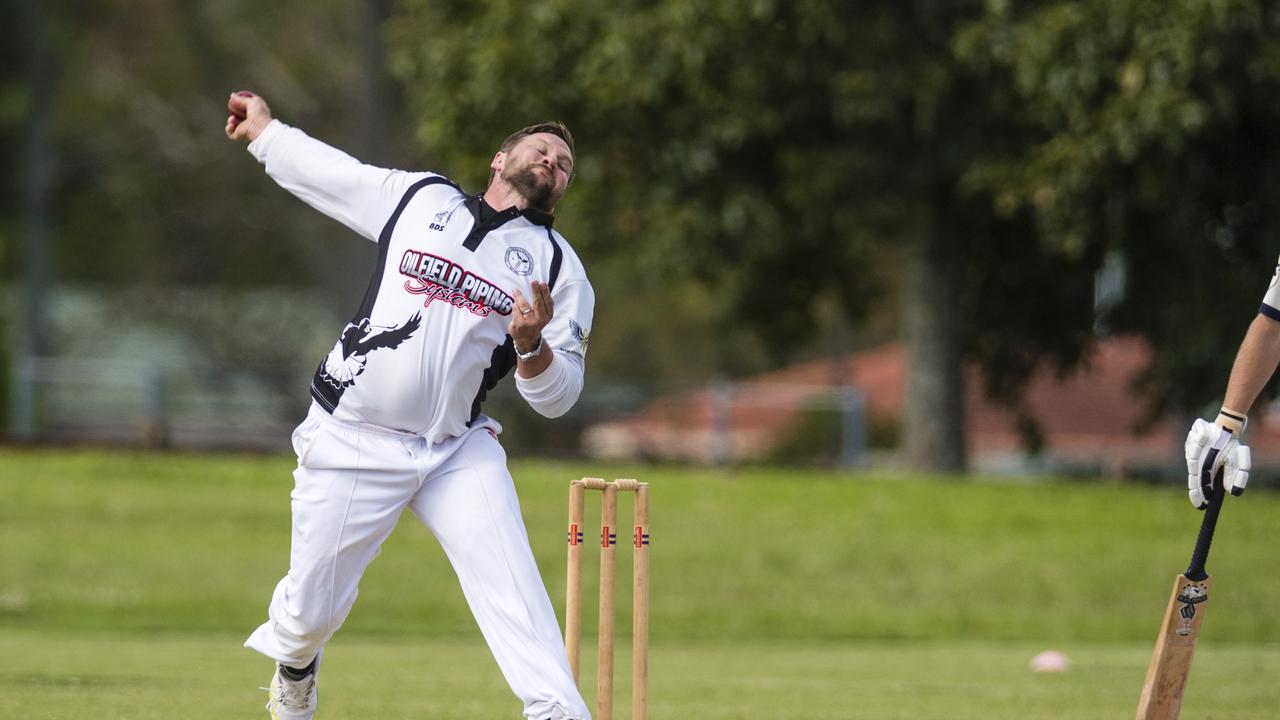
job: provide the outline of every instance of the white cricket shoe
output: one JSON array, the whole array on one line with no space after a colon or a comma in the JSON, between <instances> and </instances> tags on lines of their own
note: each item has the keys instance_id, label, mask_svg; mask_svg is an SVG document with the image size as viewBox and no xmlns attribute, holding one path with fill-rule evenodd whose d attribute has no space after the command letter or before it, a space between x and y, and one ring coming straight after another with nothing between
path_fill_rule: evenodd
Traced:
<instances>
[{"instance_id":1,"label":"white cricket shoe","mask_svg":"<svg viewBox=\"0 0 1280 720\"><path fill-rule=\"evenodd\" d=\"M304 679L295 681L290 679L282 673L278 664L272 679L269 690L269 699L266 707L272 720L311 720L315 714L318 702L318 690L317 686L318 662L317 668Z\"/></svg>"}]
</instances>

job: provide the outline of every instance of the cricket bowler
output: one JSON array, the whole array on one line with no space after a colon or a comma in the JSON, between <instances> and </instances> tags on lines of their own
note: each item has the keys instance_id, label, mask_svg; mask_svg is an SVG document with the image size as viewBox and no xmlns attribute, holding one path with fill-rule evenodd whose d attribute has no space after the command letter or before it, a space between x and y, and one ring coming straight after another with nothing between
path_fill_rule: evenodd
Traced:
<instances>
[{"instance_id":1,"label":"cricket bowler","mask_svg":"<svg viewBox=\"0 0 1280 720\"><path fill-rule=\"evenodd\" d=\"M308 720L317 713L317 679L325 644L344 622L357 596L359 580L407 508L441 543L492 654L529 720L589 720L590 714L573 680L556 618L530 548L514 485L499 438L501 425L481 412L485 395L513 370L518 393L541 415L558 418L580 397L595 296L578 256L553 226L554 210L574 175L573 137L561 123L545 123L518 130L502 142L490 165L490 181L483 193L470 195L442 174L372 168L274 118L263 98L244 91L230 96L225 133L230 139L244 142L272 179L303 201L376 244L376 265L362 302L314 373L309 414L291 436L297 459L292 496L292 538L289 570L274 589L266 620L244 643L277 663L266 706L274 720Z\"/></svg>"}]
</instances>

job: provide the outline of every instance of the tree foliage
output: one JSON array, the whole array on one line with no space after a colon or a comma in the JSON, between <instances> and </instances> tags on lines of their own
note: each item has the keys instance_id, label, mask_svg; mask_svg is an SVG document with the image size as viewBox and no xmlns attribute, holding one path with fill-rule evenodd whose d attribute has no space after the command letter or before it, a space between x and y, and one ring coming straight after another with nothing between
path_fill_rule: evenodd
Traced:
<instances>
[{"instance_id":1,"label":"tree foliage","mask_svg":"<svg viewBox=\"0 0 1280 720\"><path fill-rule=\"evenodd\" d=\"M84 3L46 3L58 68L56 120L52 131L57 145L55 178L56 277L70 283L252 287L266 284L304 286L320 278L335 280L322 256L329 248L315 238L347 235L336 225L285 199L240 147L230 144L222 134L227 94L234 89L252 88L270 99L278 116L336 144L350 147L360 109L358 87L361 82L355 12L342 2L284 3L184 3L95 0ZM0 138L17 158L21 139L8 133L11 107L24 108L27 91L17 63L0 96Z\"/></svg>"},{"instance_id":2,"label":"tree foliage","mask_svg":"<svg viewBox=\"0 0 1280 720\"><path fill-rule=\"evenodd\" d=\"M981 22L974 23L958 41L959 55L974 66L1007 74L1018 99L1017 112L1035 132L1034 139L1003 159L974 166L965 182L992 193L1003 213L1031 212L1039 237L1074 254L1113 252L1127 267L1125 297L1102 318L1109 331L1141 334L1153 342L1155 359L1146 383L1156 408L1194 409L1220 394L1238 340L1265 288L1280 226L1275 129L1280 118L1280 15L1273 3L1250 0L1181 0L1173 4L1149 0L1081 0L1024 4L993 2Z\"/></svg>"},{"instance_id":3,"label":"tree foliage","mask_svg":"<svg viewBox=\"0 0 1280 720\"><path fill-rule=\"evenodd\" d=\"M939 361L921 366L954 392L964 358L982 365L989 393L1016 407L1024 380L1045 363L1066 370L1087 357L1096 332L1138 333L1157 349L1146 387L1158 407L1194 408L1217 394L1276 251L1275 121L1280 118L1280 11L1264 0L910 0L864 3L829 0L542 0L402 0L384 31L412 122L401 115L393 92L381 122L362 114L380 103L366 73L370 15L338 1L266 3L48 2L60 69L56 128L56 275L64 280L112 285L337 285L347 307L364 279L345 230L288 200L220 135L226 92L248 86L267 96L278 116L363 157L402 167L433 165L478 191L500 138L517 127L554 117L568 122L578 137L578 175L560 213L562 228L590 266L602 302L594 363L619 375L703 377L720 370L743 374L814 350L825 307L854 323L899 307L939 321L920 331ZM15 164L26 105L19 38L10 25L0 70L0 144ZM17 174L11 173L0 215L0 273L15 276ZM1108 259L1123 259L1126 293L1096 317L1094 275ZM394 133L412 127L419 144ZM931 420L919 409L908 426ZM959 433L953 417L940 431Z\"/></svg>"},{"instance_id":4,"label":"tree foliage","mask_svg":"<svg viewBox=\"0 0 1280 720\"><path fill-rule=\"evenodd\" d=\"M579 180L564 213L588 257L626 258L635 283L650 275L675 274L708 283L720 300L719 317L753 328L781 359L814 330L814 304L835 297L849 319L861 319L900 284L901 264L929 261L920 289L949 288L925 311L940 318L924 332L941 336L943 386L956 396L962 354L984 361L993 393L1013 403L1021 383L1045 356L1067 365L1079 356L1091 322L1092 269L1100 258L1039 242L1028 212L997 213L988 187L965 181L975 164L999 162L1018 153L1032 128L1016 109L1017 95L1000 67L957 61L957 34L982 17L985 5L978 1L881 3L736 1L599 3L590 1L445 3L410 1L393 25L397 67L420 117L421 138L440 158L460 167L484 169L496 139L508 129L544 117L562 117L579 131ZM958 400L938 435L961 436ZM907 419L921 427L933 418Z\"/></svg>"},{"instance_id":5,"label":"tree foliage","mask_svg":"<svg viewBox=\"0 0 1280 720\"><path fill-rule=\"evenodd\" d=\"M548 117L564 118L578 132L578 177L562 212L569 236L586 255L632 265L634 283L652 283L668 272L715 280L721 301L784 345L804 336L811 296L824 290L848 296L848 307L862 308L874 288L865 227L854 219L847 167L883 164L882 158L863 155L865 148L839 140L862 109L848 96L847 122L833 116L833 101L857 92L858 79L840 72L841 57L850 43L842 22L820 3L714 2L603 3L557 0L544 3L493 2L487 4L412 2L394 25L397 66L420 118L421 136L438 157L473 186L481 184L497 140L512 128Z\"/></svg>"}]
</instances>

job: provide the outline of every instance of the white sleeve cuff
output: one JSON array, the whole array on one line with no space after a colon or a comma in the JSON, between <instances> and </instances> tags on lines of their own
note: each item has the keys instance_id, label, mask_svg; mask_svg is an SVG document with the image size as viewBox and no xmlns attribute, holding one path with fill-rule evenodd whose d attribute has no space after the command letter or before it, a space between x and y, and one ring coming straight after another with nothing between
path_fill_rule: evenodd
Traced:
<instances>
[{"instance_id":1,"label":"white sleeve cuff","mask_svg":"<svg viewBox=\"0 0 1280 720\"><path fill-rule=\"evenodd\" d=\"M551 418L559 417L572 408L579 396L583 385L583 360L572 353L556 352L551 363L541 374L531 378L525 378L516 373L516 382L519 393L539 414Z\"/></svg>"},{"instance_id":2,"label":"white sleeve cuff","mask_svg":"<svg viewBox=\"0 0 1280 720\"><path fill-rule=\"evenodd\" d=\"M248 145L247 149L259 162L265 165L270 146L278 136L285 132L290 126L277 119L272 119L255 140Z\"/></svg>"}]
</instances>

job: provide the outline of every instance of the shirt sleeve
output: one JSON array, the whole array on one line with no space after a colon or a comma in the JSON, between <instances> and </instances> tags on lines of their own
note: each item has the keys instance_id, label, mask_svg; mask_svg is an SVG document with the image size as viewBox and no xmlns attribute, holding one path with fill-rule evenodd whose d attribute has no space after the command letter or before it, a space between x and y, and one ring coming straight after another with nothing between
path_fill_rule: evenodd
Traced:
<instances>
[{"instance_id":1,"label":"shirt sleeve","mask_svg":"<svg viewBox=\"0 0 1280 720\"><path fill-rule=\"evenodd\" d=\"M366 165L349 155L309 136L305 133L278 120L273 120L248 147L249 152L265 167L267 174L281 186L314 208L370 240L376 241L383 227L408 186L432 173L412 173Z\"/></svg>"},{"instance_id":2,"label":"shirt sleeve","mask_svg":"<svg viewBox=\"0 0 1280 720\"><path fill-rule=\"evenodd\" d=\"M576 402L584 385L585 361L594 306L594 293L589 283L583 279L566 283L552 290L555 317L543 330L543 350L554 350L555 357L550 365L539 375L526 379L516 375L517 388L522 396L536 411L547 417L558 417L568 411Z\"/></svg>"},{"instance_id":3,"label":"shirt sleeve","mask_svg":"<svg viewBox=\"0 0 1280 720\"><path fill-rule=\"evenodd\" d=\"M557 351L550 365L540 374L532 378L523 378L517 372L516 379L517 387L521 395L539 414L549 418L559 417L571 409L580 395L584 382L584 363L580 356Z\"/></svg>"},{"instance_id":4,"label":"shirt sleeve","mask_svg":"<svg viewBox=\"0 0 1280 720\"><path fill-rule=\"evenodd\" d=\"M1269 288L1264 296L1259 312L1272 320L1280 321L1280 262L1278 262L1276 270L1272 278Z\"/></svg>"}]
</instances>

